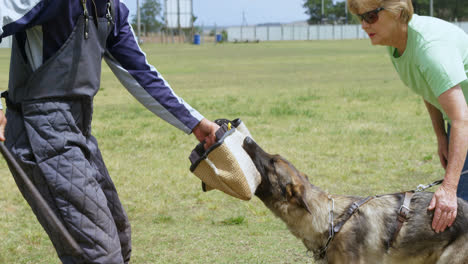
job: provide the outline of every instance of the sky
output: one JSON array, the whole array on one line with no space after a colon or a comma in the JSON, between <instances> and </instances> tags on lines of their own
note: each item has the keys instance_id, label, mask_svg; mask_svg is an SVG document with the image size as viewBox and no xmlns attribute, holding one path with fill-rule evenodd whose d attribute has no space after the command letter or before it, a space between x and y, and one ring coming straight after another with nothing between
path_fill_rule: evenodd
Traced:
<instances>
[{"instance_id":1,"label":"sky","mask_svg":"<svg viewBox=\"0 0 468 264\"><path fill-rule=\"evenodd\" d=\"M193 8L194 14L197 18L195 25L214 26L221 26L242 25L244 12L246 23L249 25L274 22L285 23L300 21L304 21L309 18L305 13L305 8L302 7L304 0L193 0ZM131 18L136 12L136 0L123 0L129 8L131 13ZM165 0L160 0L160 3L164 5ZM145 0L139 0L140 4Z\"/></svg>"}]
</instances>

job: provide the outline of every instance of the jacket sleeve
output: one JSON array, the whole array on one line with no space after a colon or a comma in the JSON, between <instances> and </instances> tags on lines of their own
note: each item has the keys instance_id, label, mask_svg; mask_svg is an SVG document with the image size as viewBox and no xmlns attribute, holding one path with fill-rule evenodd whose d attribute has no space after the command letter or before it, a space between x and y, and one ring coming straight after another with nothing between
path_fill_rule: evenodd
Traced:
<instances>
[{"instance_id":1,"label":"jacket sleeve","mask_svg":"<svg viewBox=\"0 0 468 264\"><path fill-rule=\"evenodd\" d=\"M142 51L137 43L136 37L131 27L128 22L128 9L122 2L116 7L114 32L109 38L107 44L107 49L104 59L119 80L134 97L149 110L169 123L187 133L191 133L192 130L199 122L204 117L188 104L181 98L177 96L169 85L155 68L147 62L145 53Z\"/></svg>"},{"instance_id":2,"label":"jacket sleeve","mask_svg":"<svg viewBox=\"0 0 468 264\"><path fill-rule=\"evenodd\" d=\"M22 1L14 0L0 0L0 42L3 37L9 36L45 22L56 15L61 5L57 3L59 0L20 0Z\"/></svg>"}]
</instances>

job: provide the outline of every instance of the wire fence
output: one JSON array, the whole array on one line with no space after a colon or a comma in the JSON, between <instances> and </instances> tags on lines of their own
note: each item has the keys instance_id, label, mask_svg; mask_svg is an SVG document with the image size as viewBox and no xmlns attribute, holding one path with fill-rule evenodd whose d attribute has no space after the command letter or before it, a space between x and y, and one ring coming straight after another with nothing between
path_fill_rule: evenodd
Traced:
<instances>
[{"instance_id":1,"label":"wire fence","mask_svg":"<svg viewBox=\"0 0 468 264\"><path fill-rule=\"evenodd\" d=\"M239 26L226 28L228 38L222 41L237 42L256 41L309 40L332 40L359 39L368 38L367 34L363 31L360 25L342 25L316 25L304 26L300 25L264 26ZM191 34L176 35L161 32L157 33L151 33L147 36L141 38L144 43L164 43L168 44L185 43L192 43L193 41ZM201 39L200 44L216 42L215 36L210 36L206 34L201 34ZM1 39L0 48L10 48L12 43L11 37ZM468 34L468 22L454 22L454 24L460 27Z\"/></svg>"},{"instance_id":2,"label":"wire fence","mask_svg":"<svg viewBox=\"0 0 468 264\"><path fill-rule=\"evenodd\" d=\"M239 26L227 28L228 41L232 42L261 41L277 41L286 40L290 41L299 40L332 40L359 39L368 38L368 36L359 24L348 25L341 24L337 25L316 25L302 26L292 25L270 26ZM468 22L456 22L455 24L464 30L468 35Z\"/></svg>"}]
</instances>

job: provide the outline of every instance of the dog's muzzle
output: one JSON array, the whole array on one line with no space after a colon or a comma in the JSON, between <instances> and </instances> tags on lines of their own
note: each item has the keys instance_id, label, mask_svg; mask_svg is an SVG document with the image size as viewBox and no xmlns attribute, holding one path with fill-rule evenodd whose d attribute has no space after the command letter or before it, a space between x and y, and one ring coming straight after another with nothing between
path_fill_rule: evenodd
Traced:
<instances>
[{"instance_id":1,"label":"dog's muzzle","mask_svg":"<svg viewBox=\"0 0 468 264\"><path fill-rule=\"evenodd\" d=\"M188 157L191 162L190 171L202 180L203 191L208 191L214 189L218 189L231 196L244 200L250 200L254 194L261 180L260 175L250 157L242 147L245 137L253 138L244 123L239 118L232 121L224 119L219 119L215 121L221 127L216 133L216 143L205 151L202 143L198 144Z\"/></svg>"}]
</instances>

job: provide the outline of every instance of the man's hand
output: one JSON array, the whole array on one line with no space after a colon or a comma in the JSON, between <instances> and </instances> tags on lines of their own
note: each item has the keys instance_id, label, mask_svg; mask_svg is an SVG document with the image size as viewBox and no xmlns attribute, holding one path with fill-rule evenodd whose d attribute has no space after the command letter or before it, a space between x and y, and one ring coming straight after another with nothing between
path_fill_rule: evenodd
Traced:
<instances>
[{"instance_id":1,"label":"man's hand","mask_svg":"<svg viewBox=\"0 0 468 264\"><path fill-rule=\"evenodd\" d=\"M200 142L204 142L204 148L206 149L208 148L216 142L216 138L215 134L219 127L217 124L206 119L202 119L200 122L192 131L195 136Z\"/></svg>"},{"instance_id":2,"label":"man's hand","mask_svg":"<svg viewBox=\"0 0 468 264\"><path fill-rule=\"evenodd\" d=\"M5 141L5 137L4 134L5 128L7 121L7 120L5 116L3 111L1 109L0 112L0 141Z\"/></svg>"},{"instance_id":3,"label":"man's hand","mask_svg":"<svg viewBox=\"0 0 468 264\"><path fill-rule=\"evenodd\" d=\"M456 194L457 190L456 187L445 186L442 184L434 194L429 206L427 210L433 210L435 209L433 218L432 227L436 233L442 232L448 227L452 226L457 214L457 198Z\"/></svg>"}]
</instances>

